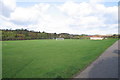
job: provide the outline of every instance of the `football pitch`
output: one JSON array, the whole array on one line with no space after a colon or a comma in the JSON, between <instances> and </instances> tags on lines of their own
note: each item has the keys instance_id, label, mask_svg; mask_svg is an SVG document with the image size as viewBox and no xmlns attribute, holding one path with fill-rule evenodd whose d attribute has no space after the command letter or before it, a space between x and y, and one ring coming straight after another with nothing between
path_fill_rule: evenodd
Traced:
<instances>
[{"instance_id":1,"label":"football pitch","mask_svg":"<svg viewBox=\"0 0 120 80\"><path fill-rule=\"evenodd\" d=\"M89 64L93 61L103 52L117 40L117 39L98 40L77 39L76 39L67 39L63 40L27 40L9 41L3 41L2 44L2 60L3 64L2 66L3 70L2 74L3 78L70 78L82 70Z\"/></svg>"}]
</instances>

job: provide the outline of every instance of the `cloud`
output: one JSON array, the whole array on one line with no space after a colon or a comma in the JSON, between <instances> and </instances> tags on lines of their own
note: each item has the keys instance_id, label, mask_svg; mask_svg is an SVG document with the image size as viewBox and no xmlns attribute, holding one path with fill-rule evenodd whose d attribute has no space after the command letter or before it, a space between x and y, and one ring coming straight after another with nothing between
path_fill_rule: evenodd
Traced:
<instances>
[{"instance_id":1,"label":"cloud","mask_svg":"<svg viewBox=\"0 0 120 80\"><path fill-rule=\"evenodd\" d=\"M76 28L75 26L77 26L77 28L76 30L79 30L80 33L84 31L87 32L85 31L89 32L93 31L92 34L96 33L94 32L98 33L103 34L108 32L112 30L109 30L111 26L116 29L117 29L117 27L112 25L117 24L117 16L118 18L117 14L118 12L117 8L118 10L117 6L107 7L102 4L96 2L93 6L93 3L89 2L91 3L84 2L80 3L70 2L66 2L66 3L58 7L61 11L69 16L69 18L73 19L72 24L74 24L74 26L70 26L74 28L74 27ZM113 33L117 33L117 30L114 30ZM105 29L106 28L108 29Z\"/></svg>"},{"instance_id":2,"label":"cloud","mask_svg":"<svg viewBox=\"0 0 120 80\"><path fill-rule=\"evenodd\" d=\"M3 20L3 22L0 26L4 26L4 28L10 28L14 29L19 28L26 28L30 30L40 31L53 32L60 33L64 32L64 33L83 34L108 34L117 33L117 22L118 18L117 17L118 11L118 7L116 6L107 7L103 4L97 1L92 1L92 0L88 2L75 3L77 2L68 1L64 3L58 4L40 3L33 6L25 7L15 6L14 0L13 2L14 6L12 7L7 11L9 15L9 18L4 12L4 15L0 15L1 20ZM8 7L13 3L3 3Z\"/></svg>"},{"instance_id":3,"label":"cloud","mask_svg":"<svg viewBox=\"0 0 120 80\"><path fill-rule=\"evenodd\" d=\"M16 7L16 1L14 0L2 0L1 2L0 0L0 4L2 8L1 7L2 11L1 9L1 14L0 15L2 15L6 17L9 17L11 12L13 12Z\"/></svg>"},{"instance_id":4,"label":"cloud","mask_svg":"<svg viewBox=\"0 0 120 80\"><path fill-rule=\"evenodd\" d=\"M13 13L11 13L10 17L11 21L15 23L16 24L26 25L29 24L37 24L38 22L39 21L43 19L44 17L44 20L47 16L45 12L46 12L49 7L49 4L44 4L40 3L40 4L35 5L31 7L24 8L20 7L17 7Z\"/></svg>"}]
</instances>

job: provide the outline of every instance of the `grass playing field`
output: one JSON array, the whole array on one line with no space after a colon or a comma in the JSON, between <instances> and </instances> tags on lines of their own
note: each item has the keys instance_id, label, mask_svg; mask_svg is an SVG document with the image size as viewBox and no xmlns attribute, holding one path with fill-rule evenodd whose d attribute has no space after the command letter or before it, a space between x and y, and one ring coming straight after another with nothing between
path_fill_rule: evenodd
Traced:
<instances>
[{"instance_id":1,"label":"grass playing field","mask_svg":"<svg viewBox=\"0 0 120 80\"><path fill-rule=\"evenodd\" d=\"M13 41L3 41L3 54L2 52L3 58L3 78L52 78L61 77L66 78L71 77L84 68L91 62L94 60L104 51L111 45L116 41L116 39L100 40L95 40L97 41L91 40L81 40L77 39L75 40L56 40L31 40Z\"/></svg>"}]
</instances>

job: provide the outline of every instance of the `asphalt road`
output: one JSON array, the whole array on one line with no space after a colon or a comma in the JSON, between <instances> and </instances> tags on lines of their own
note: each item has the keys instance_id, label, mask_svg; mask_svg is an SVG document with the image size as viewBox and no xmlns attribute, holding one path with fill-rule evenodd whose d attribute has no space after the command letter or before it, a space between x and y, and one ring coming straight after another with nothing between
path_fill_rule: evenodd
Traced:
<instances>
[{"instance_id":1,"label":"asphalt road","mask_svg":"<svg viewBox=\"0 0 120 80\"><path fill-rule=\"evenodd\" d=\"M110 47L96 60L89 66L75 77L76 78L118 78L118 62L119 60L120 61L119 59L118 61L118 55L119 53L120 55L119 50L120 52L120 46L118 50L118 41L116 42ZM120 40L119 43L120 45Z\"/></svg>"}]
</instances>

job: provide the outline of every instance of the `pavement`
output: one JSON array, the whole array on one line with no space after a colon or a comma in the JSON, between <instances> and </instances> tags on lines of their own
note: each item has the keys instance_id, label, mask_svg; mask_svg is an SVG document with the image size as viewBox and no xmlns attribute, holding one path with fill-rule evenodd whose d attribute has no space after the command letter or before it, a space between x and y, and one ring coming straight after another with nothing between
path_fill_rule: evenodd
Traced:
<instances>
[{"instance_id":1,"label":"pavement","mask_svg":"<svg viewBox=\"0 0 120 80\"><path fill-rule=\"evenodd\" d=\"M118 60L118 56L119 53L120 55L119 50L120 52L120 46L118 50L118 42L119 42L120 45L120 40L118 41L116 41L112 46L110 46L105 52L104 51L102 55L97 58L99 59L97 59L84 70L81 72L76 76L74 77L77 78L118 78L118 61L120 62L120 60Z\"/></svg>"}]
</instances>

